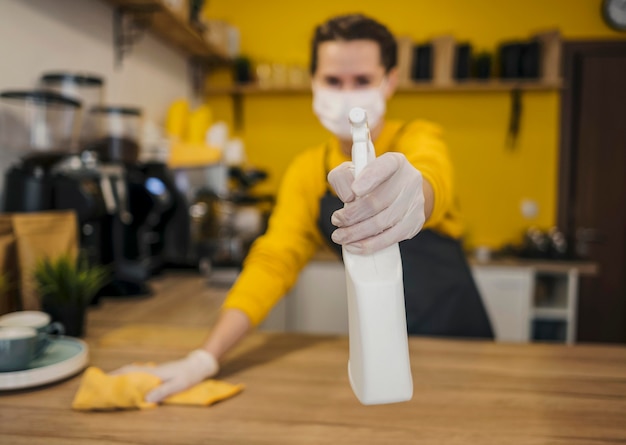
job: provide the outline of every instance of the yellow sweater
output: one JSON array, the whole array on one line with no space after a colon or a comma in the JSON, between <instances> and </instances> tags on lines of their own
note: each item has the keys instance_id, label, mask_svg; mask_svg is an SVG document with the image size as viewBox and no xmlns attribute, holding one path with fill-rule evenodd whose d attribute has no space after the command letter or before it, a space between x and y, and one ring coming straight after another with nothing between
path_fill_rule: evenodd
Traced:
<instances>
[{"instance_id":1,"label":"yellow sweater","mask_svg":"<svg viewBox=\"0 0 626 445\"><path fill-rule=\"evenodd\" d=\"M350 159L343 154L337 138L328 143L308 150L296 157L287 170L281 184L276 203L266 233L255 241L244 263L243 271L224 302L223 308L239 309L248 315L253 325L260 323L279 300L295 283L301 270L316 252L324 241L317 225L319 214L319 201L327 189L326 169L330 170ZM374 142L377 157L388 151L402 152L433 187L435 199L433 211L424 227L455 238L461 237L462 227L453 191L453 172L446 146L441 140L439 127L424 121L413 121L406 125L401 122L387 120L378 138ZM326 148L330 149L325 167L325 156Z\"/></svg>"}]
</instances>

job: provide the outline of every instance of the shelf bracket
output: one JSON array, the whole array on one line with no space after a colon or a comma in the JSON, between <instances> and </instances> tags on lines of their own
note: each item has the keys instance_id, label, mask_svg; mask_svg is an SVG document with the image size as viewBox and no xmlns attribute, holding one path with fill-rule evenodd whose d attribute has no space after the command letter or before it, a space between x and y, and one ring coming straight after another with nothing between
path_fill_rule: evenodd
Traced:
<instances>
[{"instance_id":1,"label":"shelf bracket","mask_svg":"<svg viewBox=\"0 0 626 445\"><path fill-rule=\"evenodd\" d=\"M189 73L193 97L204 101L205 79L208 73L213 67L213 65L209 59L205 57L191 56L188 63L189 69Z\"/></svg>"},{"instance_id":2,"label":"shelf bracket","mask_svg":"<svg viewBox=\"0 0 626 445\"><path fill-rule=\"evenodd\" d=\"M523 111L522 96L522 90L519 88L514 88L511 92L511 106L508 132L506 142L507 147L512 151L516 148L520 131Z\"/></svg>"},{"instance_id":3,"label":"shelf bracket","mask_svg":"<svg viewBox=\"0 0 626 445\"><path fill-rule=\"evenodd\" d=\"M234 128L236 132L242 132L244 127L244 115L243 94L240 92L236 92L232 94L233 104L233 112Z\"/></svg>"},{"instance_id":4,"label":"shelf bracket","mask_svg":"<svg viewBox=\"0 0 626 445\"><path fill-rule=\"evenodd\" d=\"M158 9L155 5L145 4L138 4L130 6L115 8L113 16L113 31L115 58L115 64L116 68L121 68L125 56L130 52L132 48L143 36L150 24L152 16Z\"/></svg>"},{"instance_id":5,"label":"shelf bracket","mask_svg":"<svg viewBox=\"0 0 626 445\"><path fill-rule=\"evenodd\" d=\"M189 73L193 97L201 102L205 102L206 84L206 80L211 70L215 69L215 68L227 66L227 62L216 58L205 56L192 56L188 59Z\"/></svg>"}]
</instances>

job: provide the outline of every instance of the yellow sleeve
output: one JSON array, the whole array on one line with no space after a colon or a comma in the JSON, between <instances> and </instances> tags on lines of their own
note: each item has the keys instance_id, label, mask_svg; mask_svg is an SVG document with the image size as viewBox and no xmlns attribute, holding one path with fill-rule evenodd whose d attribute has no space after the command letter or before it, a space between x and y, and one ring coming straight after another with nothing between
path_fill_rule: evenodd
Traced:
<instances>
[{"instance_id":1,"label":"yellow sleeve","mask_svg":"<svg viewBox=\"0 0 626 445\"><path fill-rule=\"evenodd\" d=\"M424 228L437 228L443 225L447 226L444 220L449 218L454 211L454 195L453 172L452 166L446 145L441 138L441 131L438 126L424 121L415 121L408 124L397 144L397 151L402 152L413 166L421 172L424 179L430 183L434 192L434 207L429 219L425 223Z\"/></svg>"},{"instance_id":2,"label":"yellow sleeve","mask_svg":"<svg viewBox=\"0 0 626 445\"><path fill-rule=\"evenodd\" d=\"M315 152L310 151L304 153L294 160L284 175L266 233L254 242L244 263L242 272L223 304L223 308L238 309L247 314L252 324L257 325L264 319L272 308L289 290L295 283L301 270L315 253L322 241L321 236L317 228L317 220L319 213L319 204L318 187L323 186L324 176L322 158L318 159Z\"/></svg>"}]
</instances>

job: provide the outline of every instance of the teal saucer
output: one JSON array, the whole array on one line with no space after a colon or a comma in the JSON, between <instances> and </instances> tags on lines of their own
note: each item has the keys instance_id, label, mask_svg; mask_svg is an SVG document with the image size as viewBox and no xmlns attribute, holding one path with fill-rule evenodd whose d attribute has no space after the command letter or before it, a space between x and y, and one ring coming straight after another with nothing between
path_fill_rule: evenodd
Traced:
<instances>
[{"instance_id":1,"label":"teal saucer","mask_svg":"<svg viewBox=\"0 0 626 445\"><path fill-rule=\"evenodd\" d=\"M0 372L0 390L13 390L38 386L61 380L77 373L86 367L88 363L88 346L84 341L70 337L58 337L53 340L42 356L32 361L25 370L6 372Z\"/></svg>"}]
</instances>

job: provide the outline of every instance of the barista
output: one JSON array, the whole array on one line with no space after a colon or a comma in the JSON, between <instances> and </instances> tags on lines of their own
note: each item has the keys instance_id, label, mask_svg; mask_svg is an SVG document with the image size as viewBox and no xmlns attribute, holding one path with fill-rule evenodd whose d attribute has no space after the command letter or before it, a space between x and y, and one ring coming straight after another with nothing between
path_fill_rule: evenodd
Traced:
<instances>
[{"instance_id":1,"label":"barista","mask_svg":"<svg viewBox=\"0 0 626 445\"><path fill-rule=\"evenodd\" d=\"M491 326L472 278L459 241L462 227L454 194L452 166L439 127L421 120L399 122L385 119L386 102L393 94L398 81L396 65L396 42L386 27L372 19L361 15L348 15L334 18L316 28L312 44L311 66L314 110L323 126L334 135L330 140L299 155L285 173L267 232L254 243L238 279L226 298L219 318L204 346L181 359L152 368L125 367L118 371L140 370L157 375L164 383L146 396L147 401L157 402L218 373L220 358L261 321L295 282L300 271L324 242L341 252L341 244L352 253L372 253L399 241L403 264L408 334L460 337L492 338ZM369 163L356 181L350 161L351 139L348 111L356 106L366 109L377 158Z\"/></svg>"}]
</instances>

